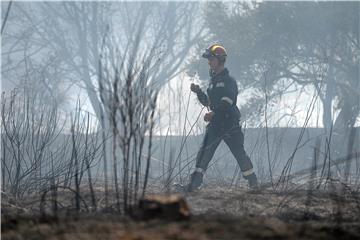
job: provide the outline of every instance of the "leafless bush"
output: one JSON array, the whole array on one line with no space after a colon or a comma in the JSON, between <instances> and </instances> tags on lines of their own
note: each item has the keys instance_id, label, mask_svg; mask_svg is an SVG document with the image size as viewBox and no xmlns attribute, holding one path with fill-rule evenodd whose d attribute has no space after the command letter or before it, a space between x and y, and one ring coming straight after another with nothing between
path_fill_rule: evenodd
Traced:
<instances>
[{"instance_id":1,"label":"leafless bush","mask_svg":"<svg viewBox=\"0 0 360 240\"><path fill-rule=\"evenodd\" d=\"M153 73L153 67L157 62L155 50L155 46L142 52L141 38L143 23L147 17L144 16L145 19L141 19L139 27L137 32L134 36L133 42L129 43L127 48L123 53L118 49L116 40L112 37L105 37L102 48L102 52L99 63L99 70L100 74L98 80L100 97L103 105L107 112L109 117L103 120L108 122L112 134L111 138L112 150L112 165L114 185L116 197L116 207L120 212L121 206L124 213L130 213L134 205L137 201L139 197L145 194L148 181L150 165L152 145L152 137L154 125L154 118L157 96L157 92L152 84L151 79ZM121 190L119 187L121 182Z\"/></svg>"},{"instance_id":2,"label":"leafless bush","mask_svg":"<svg viewBox=\"0 0 360 240\"><path fill-rule=\"evenodd\" d=\"M98 127L98 121L92 119L87 111L84 115L80 107L80 102L71 114L70 119L70 133L65 139L68 146L66 157L64 154L63 159L67 164L64 174L59 177L53 169L53 159L51 159L52 173L48 186L41 191L40 210L42 214L46 216L47 210L50 208L54 217L58 217L57 213L59 208L66 208L69 210L73 209L77 212L90 210L88 200L82 193L82 189L88 187L90 194L91 210L97 210L98 206L94 188L95 183L92 174L92 168L99 163L101 156L101 149L104 143L100 137L100 131L97 131ZM87 175L87 184L82 183L85 175ZM69 205L69 199L73 199ZM50 207L46 204L50 202ZM67 198L62 195L66 194Z\"/></svg>"},{"instance_id":3,"label":"leafless bush","mask_svg":"<svg viewBox=\"0 0 360 240\"><path fill-rule=\"evenodd\" d=\"M24 194L40 188L47 181L50 171L45 160L50 157L50 146L55 142L61 131L62 127L59 123L59 117L55 103L46 103L39 101L39 96L30 94L30 89L25 89L21 91L15 88L8 97L4 92L2 96L1 120L2 126L2 159L3 189L9 192L16 198L21 198ZM65 171L64 165L57 164L57 173L61 174ZM58 153L54 152L53 156Z\"/></svg>"},{"instance_id":4,"label":"leafless bush","mask_svg":"<svg viewBox=\"0 0 360 240\"><path fill-rule=\"evenodd\" d=\"M1 112L1 125L2 131L1 138L2 142L1 153L2 191L9 193L15 200L20 200L29 194L37 194L42 192L49 188L53 189L59 186L67 187L71 187L72 179L77 179L76 183L80 184L85 173L87 172L90 188L92 188L92 181L90 168L95 164L95 160L99 158L99 149L102 144L99 140L98 133L91 127L90 115L81 116L81 109L77 108L74 112L75 117L71 120L71 134L66 134L65 129L66 120L61 118L56 101L42 101L40 93L34 93L29 86L24 86L24 89L15 89L8 95L2 93Z\"/></svg>"}]
</instances>

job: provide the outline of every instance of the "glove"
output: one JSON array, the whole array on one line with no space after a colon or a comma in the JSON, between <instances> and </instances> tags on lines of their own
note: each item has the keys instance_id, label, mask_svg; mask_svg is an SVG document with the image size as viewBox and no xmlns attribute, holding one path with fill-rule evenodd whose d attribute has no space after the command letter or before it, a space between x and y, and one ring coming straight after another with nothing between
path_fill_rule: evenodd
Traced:
<instances>
[{"instance_id":1,"label":"glove","mask_svg":"<svg viewBox=\"0 0 360 240\"><path fill-rule=\"evenodd\" d=\"M210 122L212 120L214 113L215 112L209 112L205 114L204 117L204 121L206 122Z\"/></svg>"},{"instance_id":2,"label":"glove","mask_svg":"<svg viewBox=\"0 0 360 240\"><path fill-rule=\"evenodd\" d=\"M200 89L199 85L192 83L190 88L192 92L197 93L201 90Z\"/></svg>"}]
</instances>

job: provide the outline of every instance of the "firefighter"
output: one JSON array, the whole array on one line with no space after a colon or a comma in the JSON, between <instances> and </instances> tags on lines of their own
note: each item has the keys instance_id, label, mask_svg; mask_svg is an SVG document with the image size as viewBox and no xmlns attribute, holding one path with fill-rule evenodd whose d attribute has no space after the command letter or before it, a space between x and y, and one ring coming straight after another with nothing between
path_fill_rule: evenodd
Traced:
<instances>
[{"instance_id":1,"label":"firefighter","mask_svg":"<svg viewBox=\"0 0 360 240\"><path fill-rule=\"evenodd\" d=\"M254 172L252 163L244 149L244 136L239 124L240 116L240 112L236 104L237 100L238 90L236 81L229 74L228 69L224 66L226 61L227 53L224 47L219 44L214 44L204 51L202 57L208 59L210 77L211 77L206 94L201 90L199 86L193 83L191 85L191 91L197 94L198 99L202 105L208 107L209 111L204 116L204 121L208 122L204 138L200 149L196 158L196 167L190 178L190 183L186 186L186 191L192 191L198 189L201 185L203 180L203 176L220 142L224 140L227 145L239 164L243 177L248 180L249 188L256 189L258 186L257 178Z\"/></svg>"}]
</instances>

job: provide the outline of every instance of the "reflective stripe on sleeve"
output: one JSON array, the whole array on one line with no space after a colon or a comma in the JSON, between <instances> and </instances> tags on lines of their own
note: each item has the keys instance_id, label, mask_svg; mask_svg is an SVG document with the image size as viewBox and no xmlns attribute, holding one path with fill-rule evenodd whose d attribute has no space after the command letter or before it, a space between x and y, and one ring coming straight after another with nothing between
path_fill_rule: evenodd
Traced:
<instances>
[{"instance_id":1,"label":"reflective stripe on sleeve","mask_svg":"<svg viewBox=\"0 0 360 240\"><path fill-rule=\"evenodd\" d=\"M220 82L216 84L216 87L225 87L225 83L224 82Z\"/></svg>"},{"instance_id":2,"label":"reflective stripe on sleeve","mask_svg":"<svg viewBox=\"0 0 360 240\"><path fill-rule=\"evenodd\" d=\"M200 168L196 168L195 171L196 172L202 173L202 174L206 171L204 169Z\"/></svg>"},{"instance_id":3,"label":"reflective stripe on sleeve","mask_svg":"<svg viewBox=\"0 0 360 240\"><path fill-rule=\"evenodd\" d=\"M251 169L244 171L242 171L243 176L245 177L250 175L254 173L254 171L252 167Z\"/></svg>"},{"instance_id":4,"label":"reflective stripe on sleeve","mask_svg":"<svg viewBox=\"0 0 360 240\"><path fill-rule=\"evenodd\" d=\"M233 100L232 100L228 97L222 97L221 100L226 102L230 104L231 106L233 104Z\"/></svg>"}]
</instances>

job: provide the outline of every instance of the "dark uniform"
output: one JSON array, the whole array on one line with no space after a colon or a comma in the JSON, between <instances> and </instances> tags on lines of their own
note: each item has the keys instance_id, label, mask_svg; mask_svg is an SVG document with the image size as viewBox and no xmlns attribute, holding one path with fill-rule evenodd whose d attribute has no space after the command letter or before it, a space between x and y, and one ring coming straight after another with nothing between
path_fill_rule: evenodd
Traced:
<instances>
[{"instance_id":1,"label":"dark uniform","mask_svg":"<svg viewBox=\"0 0 360 240\"><path fill-rule=\"evenodd\" d=\"M191 180L187 190L191 191L197 188L201 185L204 172L205 172L218 146L223 139L227 144L238 163L244 177L249 181L250 187L257 185L257 180L253 170L253 166L251 161L244 149L244 136L239 125L240 115L240 111L236 105L237 101L238 90L236 81L230 76L228 70L225 68L222 72L212 77L206 95L200 88L197 92L197 96L202 105L209 107L214 114L211 120L207 126L206 131L202 145L197 155L195 172L191 176Z\"/></svg>"}]
</instances>

